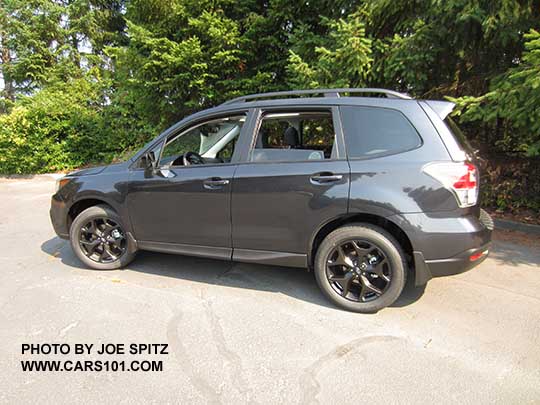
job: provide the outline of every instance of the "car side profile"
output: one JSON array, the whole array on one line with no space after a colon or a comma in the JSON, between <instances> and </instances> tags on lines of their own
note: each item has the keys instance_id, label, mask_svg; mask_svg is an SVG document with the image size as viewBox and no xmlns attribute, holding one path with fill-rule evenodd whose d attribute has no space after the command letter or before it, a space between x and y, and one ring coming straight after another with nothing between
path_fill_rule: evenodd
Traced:
<instances>
[{"instance_id":1,"label":"car side profile","mask_svg":"<svg viewBox=\"0 0 540 405\"><path fill-rule=\"evenodd\" d=\"M360 312L373 312L392 304L400 295L408 277L413 277L415 285L425 285L432 277L460 273L480 263L488 254L493 222L479 204L479 173L464 137L449 117L454 105L446 101L416 100L404 94L382 89L322 89L247 95L190 116L163 132L126 162L76 171L60 179L52 200L50 214L55 231L61 238L70 239L75 254L85 265L100 270L121 268L133 260L138 249L238 261L308 268L314 272L317 283L326 297L342 308Z\"/></svg>"}]
</instances>

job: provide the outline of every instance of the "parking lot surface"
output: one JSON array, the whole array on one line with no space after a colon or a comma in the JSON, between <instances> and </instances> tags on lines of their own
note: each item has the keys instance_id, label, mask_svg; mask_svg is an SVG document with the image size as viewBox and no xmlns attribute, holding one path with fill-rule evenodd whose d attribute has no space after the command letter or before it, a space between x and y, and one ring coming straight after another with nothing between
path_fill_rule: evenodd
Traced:
<instances>
[{"instance_id":1,"label":"parking lot surface","mask_svg":"<svg viewBox=\"0 0 540 405\"><path fill-rule=\"evenodd\" d=\"M49 200L54 188L54 179L42 176L25 179L0 179L0 403L111 403L322 403L540 403L540 239L498 233L490 257L477 268L461 275L432 280L424 290L409 286L396 304L376 314L364 315L338 310L322 297L311 274L299 269L242 264L162 254L141 252L135 261L124 270L101 272L85 269L73 254L68 242L56 237L48 220ZM21 345L27 343L84 343L99 346L103 343L148 343L168 344L168 355L144 354L131 358L162 361L163 371L124 371L22 372L21 359L81 360L128 359L127 355L23 355Z\"/></svg>"}]
</instances>

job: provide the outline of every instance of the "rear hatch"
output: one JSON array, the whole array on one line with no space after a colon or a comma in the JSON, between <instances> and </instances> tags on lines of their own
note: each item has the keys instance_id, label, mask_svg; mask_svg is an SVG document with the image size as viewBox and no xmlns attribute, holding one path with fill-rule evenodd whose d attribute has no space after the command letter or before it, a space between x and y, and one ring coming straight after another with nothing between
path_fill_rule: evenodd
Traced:
<instances>
[{"instance_id":1,"label":"rear hatch","mask_svg":"<svg viewBox=\"0 0 540 405\"><path fill-rule=\"evenodd\" d=\"M426 100L419 103L429 116L454 163L436 163L424 170L428 174L440 181L455 194L460 207L464 209L464 213L472 213L479 219L481 215L479 200L479 182L480 178L479 163L475 152L464 134L450 116L456 104L446 101L440 101Z\"/></svg>"}]
</instances>

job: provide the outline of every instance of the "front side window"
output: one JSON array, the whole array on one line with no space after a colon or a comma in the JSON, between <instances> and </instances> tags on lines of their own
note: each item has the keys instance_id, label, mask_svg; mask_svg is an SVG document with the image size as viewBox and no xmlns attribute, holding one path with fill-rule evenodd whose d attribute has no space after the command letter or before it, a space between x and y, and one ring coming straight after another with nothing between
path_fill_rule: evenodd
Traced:
<instances>
[{"instance_id":1,"label":"front side window","mask_svg":"<svg viewBox=\"0 0 540 405\"><path fill-rule=\"evenodd\" d=\"M296 161L321 160L335 158L335 133L331 110L324 111L269 113L264 115L259 127L255 147L252 152L251 161Z\"/></svg>"},{"instance_id":2,"label":"front side window","mask_svg":"<svg viewBox=\"0 0 540 405\"><path fill-rule=\"evenodd\" d=\"M366 158L384 155L388 155L411 150L421 145L421 139L413 126L401 112L386 108L345 106L340 108L345 138L347 153L350 158Z\"/></svg>"},{"instance_id":3,"label":"front side window","mask_svg":"<svg viewBox=\"0 0 540 405\"><path fill-rule=\"evenodd\" d=\"M200 124L181 133L174 135L168 139L162 153L161 158L159 163L161 167L172 166L180 166L196 164L214 164L229 163L232 158L237 140L245 120L245 116L237 116L217 119Z\"/></svg>"}]
</instances>

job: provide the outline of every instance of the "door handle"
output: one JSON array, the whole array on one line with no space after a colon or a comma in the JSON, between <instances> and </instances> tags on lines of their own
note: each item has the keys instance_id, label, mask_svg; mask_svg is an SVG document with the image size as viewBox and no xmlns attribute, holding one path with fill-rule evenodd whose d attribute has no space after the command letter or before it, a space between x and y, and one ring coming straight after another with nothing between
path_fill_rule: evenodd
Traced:
<instances>
[{"instance_id":1,"label":"door handle","mask_svg":"<svg viewBox=\"0 0 540 405\"><path fill-rule=\"evenodd\" d=\"M203 181L203 186L207 189L217 189L229 184L229 180L228 179L224 179L217 177L212 177L214 178L210 178Z\"/></svg>"},{"instance_id":2,"label":"door handle","mask_svg":"<svg viewBox=\"0 0 540 405\"><path fill-rule=\"evenodd\" d=\"M321 184L335 182L342 180L343 176L344 175L338 175L331 173L319 173L321 174L317 174L310 177L311 182L314 183Z\"/></svg>"}]
</instances>

